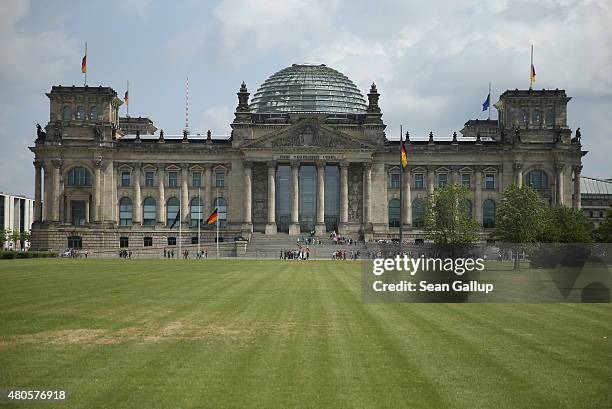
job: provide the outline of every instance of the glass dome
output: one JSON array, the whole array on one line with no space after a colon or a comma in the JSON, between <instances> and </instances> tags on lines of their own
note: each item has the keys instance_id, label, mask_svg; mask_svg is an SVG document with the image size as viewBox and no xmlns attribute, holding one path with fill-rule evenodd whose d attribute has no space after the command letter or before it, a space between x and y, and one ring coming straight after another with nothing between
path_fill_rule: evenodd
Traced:
<instances>
[{"instance_id":1,"label":"glass dome","mask_svg":"<svg viewBox=\"0 0 612 409\"><path fill-rule=\"evenodd\" d=\"M306 112L344 114L358 114L365 113L367 107L363 96L354 83L343 74L322 64L295 64L283 69L270 76L260 87L254 95L250 107L253 113L275 113Z\"/></svg>"}]
</instances>

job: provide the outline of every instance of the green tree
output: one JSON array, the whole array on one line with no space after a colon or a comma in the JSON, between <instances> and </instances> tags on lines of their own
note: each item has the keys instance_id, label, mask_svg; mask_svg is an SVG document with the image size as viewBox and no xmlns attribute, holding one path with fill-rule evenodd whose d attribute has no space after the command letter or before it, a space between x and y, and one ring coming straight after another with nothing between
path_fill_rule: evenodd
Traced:
<instances>
[{"instance_id":1,"label":"green tree","mask_svg":"<svg viewBox=\"0 0 612 409\"><path fill-rule=\"evenodd\" d=\"M22 231L20 234L20 242L22 250L24 247L25 249L25 245L26 241L30 241L31 236L30 232L26 231Z\"/></svg>"},{"instance_id":2,"label":"green tree","mask_svg":"<svg viewBox=\"0 0 612 409\"><path fill-rule=\"evenodd\" d=\"M593 228L592 224L584 215L582 211L565 206L560 205L551 207L546 213L545 218L545 223L538 241L549 243L590 243L592 240Z\"/></svg>"},{"instance_id":3,"label":"green tree","mask_svg":"<svg viewBox=\"0 0 612 409\"><path fill-rule=\"evenodd\" d=\"M10 230L4 229L0 229L0 250L4 249L4 246L11 234Z\"/></svg>"},{"instance_id":4,"label":"green tree","mask_svg":"<svg viewBox=\"0 0 612 409\"><path fill-rule=\"evenodd\" d=\"M453 251L459 248L471 247L478 239L479 224L471 217L470 212L466 206L469 194L468 188L460 185L453 184L440 188L436 189L426 202L425 213L425 227L426 237L438 245L445 246Z\"/></svg>"},{"instance_id":5,"label":"green tree","mask_svg":"<svg viewBox=\"0 0 612 409\"><path fill-rule=\"evenodd\" d=\"M11 239L13 242L13 250L17 250L17 242L20 241L21 234L17 229L10 234Z\"/></svg>"},{"instance_id":6,"label":"green tree","mask_svg":"<svg viewBox=\"0 0 612 409\"><path fill-rule=\"evenodd\" d=\"M607 211L606 219L600 223L599 227L595 232L595 241L602 243L612 243L612 204Z\"/></svg>"},{"instance_id":7,"label":"green tree","mask_svg":"<svg viewBox=\"0 0 612 409\"><path fill-rule=\"evenodd\" d=\"M511 244L515 254L514 268L519 269L519 251L523 250L528 247L528 244L537 242L548 223L547 208L536 191L530 187L524 186L520 188L514 185L512 185L503 192L501 202L498 208L496 216L496 238L505 243Z\"/></svg>"}]
</instances>

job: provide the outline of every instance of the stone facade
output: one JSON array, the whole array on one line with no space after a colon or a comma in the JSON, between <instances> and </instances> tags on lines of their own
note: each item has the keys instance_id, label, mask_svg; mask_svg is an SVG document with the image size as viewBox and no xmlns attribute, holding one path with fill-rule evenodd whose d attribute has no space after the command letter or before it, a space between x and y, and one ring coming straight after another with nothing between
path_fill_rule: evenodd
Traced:
<instances>
[{"instance_id":1,"label":"stone facade","mask_svg":"<svg viewBox=\"0 0 612 409\"><path fill-rule=\"evenodd\" d=\"M268 113L254 112L248 103L250 95L244 83L240 90L230 139L196 135L167 135L155 128L149 119L129 120L130 129L124 129L118 111L121 101L110 87L53 87L49 94L51 110L50 122L39 132L34 147L36 175L35 200L45 205L35 210L32 245L36 248L62 249L73 245L113 252L126 245L138 252L173 247L180 236L182 246L190 246L198 235L201 243L214 243L217 228L204 223L215 207L220 211L219 237L226 243L255 232L294 234L314 230L320 235L332 230L364 240L398 237L400 222L410 240L422 237L420 222L422 201L438 186L457 182L470 187L470 210L485 232L493 227L494 213L503 190L511 184L530 183L549 202L580 207L580 175L582 152L579 133L574 139L566 121L566 106L570 99L563 90L527 90L505 91L496 104L500 120L467 121L461 135L439 141L431 133L428 140L406 141L409 165L399 186L399 142L387 139L375 85L371 87L366 110L358 113L302 112ZM401 222L398 218L400 188L405 196ZM143 132L130 133L139 123Z\"/></svg>"}]
</instances>

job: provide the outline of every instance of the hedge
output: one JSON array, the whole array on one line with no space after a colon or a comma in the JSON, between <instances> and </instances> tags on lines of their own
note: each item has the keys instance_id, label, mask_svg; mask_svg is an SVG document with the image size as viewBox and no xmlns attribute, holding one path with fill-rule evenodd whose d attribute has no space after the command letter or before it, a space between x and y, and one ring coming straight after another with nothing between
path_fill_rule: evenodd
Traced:
<instances>
[{"instance_id":1,"label":"hedge","mask_svg":"<svg viewBox=\"0 0 612 409\"><path fill-rule=\"evenodd\" d=\"M16 259L37 258L51 258L58 257L58 253L51 251L42 251L38 252L34 251L23 252L9 251L0 251L0 259L13 259L18 258Z\"/></svg>"}]
</instances>

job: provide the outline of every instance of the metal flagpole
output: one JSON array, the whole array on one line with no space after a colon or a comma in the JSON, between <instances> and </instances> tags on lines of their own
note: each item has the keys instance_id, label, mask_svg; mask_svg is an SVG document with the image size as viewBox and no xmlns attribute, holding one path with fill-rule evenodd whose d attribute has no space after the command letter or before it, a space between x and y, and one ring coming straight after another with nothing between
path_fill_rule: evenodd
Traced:
<instances>
[{"instance_id":1,"label":"metal flagpole","mask_svg":"<svg viewBox=\"0 0 612 409\"><path fill-rule=\"evenodd\" d=\"M533 82L533 43L531 46L531 57L530 62L529 73L530 83L529 90L532 90Z\"/></svg>"},{"instance_id":2,"label":"metal flagpole","mask_svg":"<svg viewBox=\"0 0 612 409\"><path fill-rule=\"evenodd\" d=\"M403 253L402 252L403 230L403 173L404 173L402 157L403 148L402 143L403 145L403 139L402 135L403 131L403 125L400 125L400 213L399 236L399 254Z\"/></svg>"},{"instance_id":3,"label":"metal flagpole","mask_svg":"<svg viewBox=\"0 0 612 409\"><path fill-rule=\"evenodd\" d=\"M84 86L88 85L87 84L87 42L85 42L85 64L84 81Z\"/></svg>"},{"instance_id":4,"label":"metal flagpole","mask_svg":"<svg viewBox=\"0 0 612 409\"><path fill-rule=\"evenodd\" d=\"M182 216L181 212L182 208L182 193L180 196L180 206L178 212L179 218L178 216L179 222L179 253L182 257Z\"/></svg>"},{"instance_id":5,"label":"metal flagpole","mask_svg":"<svg viewBox=\"0 0 612 409\"><path fill-rule=\"evenodd\" d=\"M488 118L490 121L491 117L491 82L489 82L489 91L488 96L489 100L488 109Z\"/></svg>"},{"instance_id":6,"label":"metal flagpole","mask_svg":"<svg viewBox=\"0 0 612 409\"><path fill-rule=\"evenodd\" d=\"M128 97L126 102L127 114L128 119L129 117L129 98L130 100L129 91L129 80L127 80L127 87L126 92Z\"/></svg>"},{"instance_id":7,"label":"metal flagpole","mask_svg":"<svg viewBox=\"0 0 612 409\"><path fill-rule=\"evenodd\" d=\"M216 228L216 248L217 260L219 257L219 228L220 218L219 205L218 188L216 188L216 204L215 209L217 213Z\"/></svg>"},{"instance_id":8,"label":"metal flagpole","mask_svg":"<svg viewBox=\"0 0 612 409\"><path fill-rule=\"evenodd\" d=\"M199 186L198 188L198 208L199 212L198 217L198 255L200 255L200 251L201 247L200 245L201 227L202 206L201 199L201 190Z\"/></svg>"}]
</instances>

